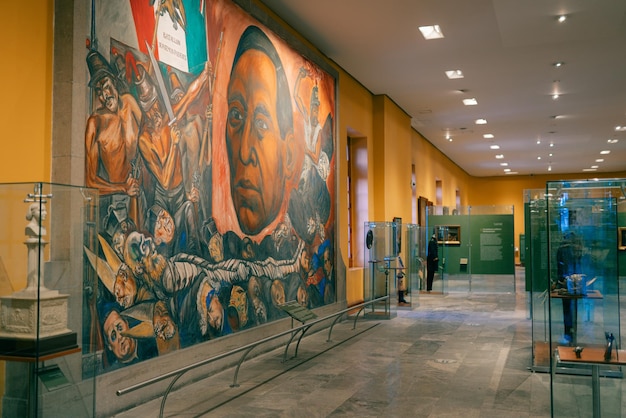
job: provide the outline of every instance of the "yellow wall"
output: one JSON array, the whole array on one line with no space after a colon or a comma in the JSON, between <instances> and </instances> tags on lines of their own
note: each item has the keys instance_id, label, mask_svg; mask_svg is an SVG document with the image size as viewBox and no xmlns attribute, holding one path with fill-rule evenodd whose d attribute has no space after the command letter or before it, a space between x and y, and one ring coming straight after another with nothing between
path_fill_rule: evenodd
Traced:
<instances>
[{"instance_id":1,"label":"yellow wall","mask_svg":"<svg viewBox=\"0 0 626 418\"><path fill-rule=\"evenodd\" d=\"M3 99L0 103L0 124L3 128L2 137L2 146L3 150L0 154L0 183L12 182L49 181L50 177L51 149L51 116L52 66L52 24L53 2L49 0L41 0L36 2L8 1L3 3L3 22L0 26L0 54L3 58L3 63L0 67L0 78L2 85Z\"/></svg>"},{"instance_id":2,"label":"yellow wall","mask_svg":"<svg viewBox=\"0 0 626 418\"><path fill-rule=\"evenodd\" d=\"M0 76L3 98L0 102L0 127L2 125L0 161L0 183L15 182L50 181L51 149L51 116L52 66L52 24L53 4L52 0L41 0L35 2L9 1L3 2L3 22L0 26L0 54L3 58L0 68ZM0 393L4 393L4 362L0 362Z\"/></svg>"}]
</instances>

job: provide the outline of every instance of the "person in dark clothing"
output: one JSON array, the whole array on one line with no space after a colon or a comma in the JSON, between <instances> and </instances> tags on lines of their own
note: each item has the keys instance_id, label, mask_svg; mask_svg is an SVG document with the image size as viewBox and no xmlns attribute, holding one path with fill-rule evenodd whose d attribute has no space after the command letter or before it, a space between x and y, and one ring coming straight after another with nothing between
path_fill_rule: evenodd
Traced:
<instances>
[{"instance_id":1,"label":"person in dark clothing","mask_svg":"<svg viewBox=\"0 0 626 418\"><path fill-rule=\"evenodd\" d=\"M567 289L567 284L568 278L572 275L581 273L582 243L575 234L570 232L565 235L563 240L557 251L557 282L555 287L558 289ZM570 297L562 297L563 312L564 334L563 343L571 345L574 341L575 325L577 305L577 299Z\"/></svg>"},{"instance_id":2,"label":"person in dark clothing","mask_svg":"<svg viewBox=\"0 0 626 418\"><path fill-rule=\"evenodd\" d=\"M433 234L428 244L427 259L427 291L430 292L432 288L434 277L435 272L438 270L438 244L437 239L435 234Z\"/></svg>"}]
</instances>

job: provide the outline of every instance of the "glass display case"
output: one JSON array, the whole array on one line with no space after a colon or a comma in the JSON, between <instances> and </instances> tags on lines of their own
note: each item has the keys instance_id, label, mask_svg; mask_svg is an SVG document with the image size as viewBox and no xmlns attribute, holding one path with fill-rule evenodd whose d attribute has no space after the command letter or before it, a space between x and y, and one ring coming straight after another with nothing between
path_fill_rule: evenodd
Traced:
<instances>
[{"instance_id":1,"label":"glass display case","mask_svg":"<svg viewBox=\"0 0 626 418\"><path fill-rule=\"evenodd\" d=\"M95 315L91 318L90 302L95 296L96 283L84 261L84 247L98 254L97 220L98 206L98 191L89 188L46 183L0 184L0 219L4 219L0 234L0 365L1 405L3 417L95 416L95 388L96 342L90 338L93 325L97 326Z\"/></svg>"},{"instance_id":2,"label":"glass display case","mask_svg":"<svg viewBox=\"0 0 626 418\"><path fill-rule=\"evenodd\" d=\"M418 296L421 289L425 289L426 283L426 256L425 251L426 233L426 229L414 224L403 224L403 243L401 252L399 256L404 260L406 281L403 295L406 302L398 306L403 307L416 307L418 302Z\"/></svg>"},{"instance_id":3,"label":"glass display case","mask_svg":"<svg viewBox=\"0 0 626 418\"><path fill-rule=\"evenodd\" d=\"M527 294L527 303L531 319L532 345L532 370L540 372L550 372L550 364L551 350L549 344L549 307L547 295L549 271L548 266L548 248L546 220L547 206L550 201L546 195L545 189L524 190L525 232L525 248L521 249L525 252L525 287Z\"/></svg>"},{"instance_id":4,"label":"glass display case","mask_svg":"<svg viewBox=\"0 0 626 418\"><path fill-rule=\"evenodd\" d=\"M371 304L365 312L365 316L389 319L397 315L397 287L396 283L398 273L404 271L398 257L401 244L401 235L399 235L399 224L394 222L366 222L364 226L365 246L365 261L363 282L364 300L369 301L386 296L390 297L385 300Z\"/></svg>"},{"instance_id":5,"label":"glass display case","mask_svg":"<svg viewBox=\"0 0 626 418\"><path fill-rule=\"evenodd\" d=\"M626 353L621 350L621 334L619 282L620 278L618 236L620 213L626 211L624 191L626 180L592 180L588 181L547 181L544 199L545 232L537 231L544 239L547 262L543 281L533 278L539 287L532 292L542 294L537 301L548 312L533 318L533 324L543 328L544 341L535 340L535 345L542 342L550 355L552 416L619 416L621 408L622 365L626 360ZM547 320L547 329L537 322L541 320ZM612 379L603 384L601 379ZM533 337L541 336L533 331ZM540 230L540 222L535 226Z\"/></svg>"}]
</instances>

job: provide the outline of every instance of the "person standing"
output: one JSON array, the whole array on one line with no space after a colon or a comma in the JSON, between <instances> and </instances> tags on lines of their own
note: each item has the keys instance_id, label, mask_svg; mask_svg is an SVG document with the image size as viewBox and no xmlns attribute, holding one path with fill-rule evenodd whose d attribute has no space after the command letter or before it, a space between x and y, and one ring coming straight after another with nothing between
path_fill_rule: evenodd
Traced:
<instances>
[{"instance_id":1,"label":"person standing","mask_svg":"<svg viewBox=\"0 0 626 418\"><path fill-rule=\"evenodd\" d=\"M435 273L438 268L438 244L437 239L435 234L433 234L428 244L427 259L427 292L432 291L432 287Z\"/></svg>"}]
</instances>

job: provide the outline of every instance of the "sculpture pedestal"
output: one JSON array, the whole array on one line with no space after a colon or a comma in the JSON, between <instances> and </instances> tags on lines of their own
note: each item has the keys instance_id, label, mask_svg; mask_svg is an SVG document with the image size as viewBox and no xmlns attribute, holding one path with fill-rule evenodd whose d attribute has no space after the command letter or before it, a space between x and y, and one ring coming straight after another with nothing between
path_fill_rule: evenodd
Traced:
<instances>
[{"instance_id":1,"label":"sculpture pedestal","mask_svg":"<svg viewBox=\"0 0 626 418\"><path fill-rule=\"evenodd\" d=\"M72 332L67 328L68 308L68 295L61 294L55 290L49 290L42 287L39 292L27 289L0 298L0 355L9 355L21 357L28 357L39 356L73 348L77 346L76 333Z\"/></svg>"}]
</instances>

